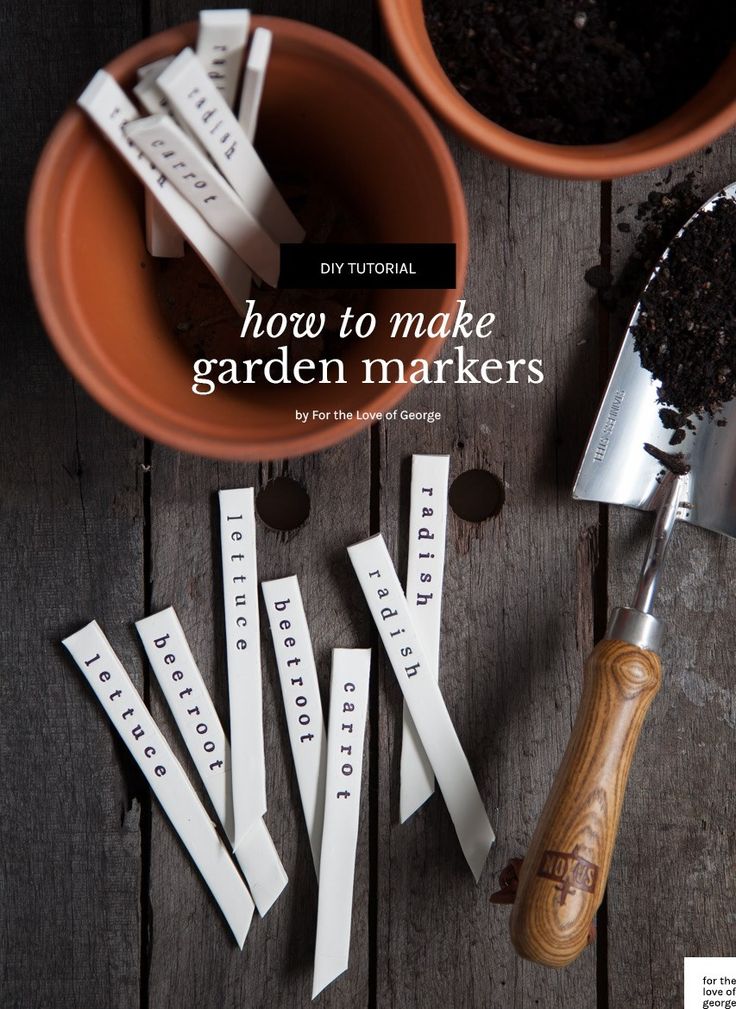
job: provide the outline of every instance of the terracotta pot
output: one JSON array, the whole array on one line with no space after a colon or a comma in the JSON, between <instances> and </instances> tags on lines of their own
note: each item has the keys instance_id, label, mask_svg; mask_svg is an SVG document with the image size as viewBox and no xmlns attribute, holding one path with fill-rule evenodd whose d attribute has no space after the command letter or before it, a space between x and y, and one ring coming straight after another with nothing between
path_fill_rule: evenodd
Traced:
<instances>
[{"instance_id":1,"label":"terracotta pot","mask_svg":"<svg viewBox=\"0 0 736 1009\"><path fill-rule=\"evenodd\" d=\"M27 219L27 247L32 284L45 325L61 357L86 389L113 414L151 438L195 453L225 458L257 460L299 455L334 444L370 423L370 419L300 423L294 408L375 412L390 409L413 386L362 384L361 357L435 358L442 341L423 338L391 341L384 321L393 311L455 312L467 269L467 222L463 193L455 165L435 124L409 90L373 57L335 35L295 21L265 17L252 20L274 31L274 43L259 122L258 144L280 151L309 174L334 186L365 222L365 240L380 242L457 242L457 291L373 291L364 310L375 312L380 322L374 334L345 350L347 384L296 386L255 385L219 389L206 398L192 394L192 360L165 325L153 291L153 270L140 268L147 261L142 223L143 189L78 108L66 112L47 143L34 178ZM151 37L118 56L106 69L126 88L133 84L139 66L193 44L197 26L191 23Z\"/></svg>"},{"instance_id":2,"label":"terracotta pot","mask_svg":"<svg viewBox=\"0 0 736 1009\"><path fill-rule=\"evenodd\" d=\"M446 75L435 54L426 29L422 0L378 0L385 26L395 51L414 85L432 109L472 146L509 165L542 175L564 178L600 180L638 173L671 163L709 144L736 124L736 49L732 52L705 88L683 107L656 126L614 143L584 146L549 144L528 139L503 128L473 108L459 93Z\"/></svg>"}]
</instances>

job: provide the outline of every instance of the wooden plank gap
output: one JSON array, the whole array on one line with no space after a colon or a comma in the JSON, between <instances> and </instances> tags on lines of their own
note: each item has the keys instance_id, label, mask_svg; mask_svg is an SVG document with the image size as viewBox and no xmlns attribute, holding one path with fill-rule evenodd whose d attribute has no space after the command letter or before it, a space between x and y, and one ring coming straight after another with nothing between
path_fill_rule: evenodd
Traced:
<instances>
[{"instance_id":1,"label":"wooden plank gap","mask_svg":"<svg viewBox=\"0 0 736 1009\"><path fill-rule=\"evenodd\" d=\"M146 788L140 798L141 813L140 820L140 850L141 858L140 891L141 948L140 961L140 1009L149 1009L149 986L151 959L152 912L150 890L152 823L152 802L150 790ZM145 437L143 445L143 579L144 610L146 617L152 613L153 576L152 553L152 468L153 442ZM149 710L151 706L150 689L151 674L148 661L143 660L143 690L145 703ZM146 4L141 10L145 30L149 30L150 19L146 19Z\"/></svg>"},{"instance_id":2,"label":"wooden plank gap","mask_svg":"<svg viewBox=\"0 0 736 1009\"><path fill-rule=\"evenodd\" d=\"M598 642L604 635L607 624L609 607L608 592L608 506L602 503L599 508L598 523L597 552L594 564L593 602L594 608L594 640ZM609 379L613 356L611 346L611 321L609 309L598 298L598 330L599 392L602 397ZM601 265L610 272L612 268L612 186L610 181L603 181L601 185L600 208L600 235Z\"/></svg>"}]
</instances>

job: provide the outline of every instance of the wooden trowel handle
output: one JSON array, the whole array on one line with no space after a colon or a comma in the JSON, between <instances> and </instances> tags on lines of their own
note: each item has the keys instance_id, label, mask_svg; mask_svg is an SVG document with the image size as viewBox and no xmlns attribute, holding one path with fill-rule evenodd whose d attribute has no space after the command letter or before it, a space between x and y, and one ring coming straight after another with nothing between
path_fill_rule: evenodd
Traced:
<instances>
[{"instance_id":1,"label":"wooden trowel handle","mask_svg":"<svg viewBox=\"0 0 736 1009\"><path fill-rule=\"evenodd\" d=\"M589 932L604 893L630 767L645 715L661 683L660 659L655 653L620 640L603 640L595 647L586 664L582 698L570 740L520 872L518 889L511 916L511 938L519 955L547 966L562 967L573 961L587 945Z\"/></svg>"}]
</instances>

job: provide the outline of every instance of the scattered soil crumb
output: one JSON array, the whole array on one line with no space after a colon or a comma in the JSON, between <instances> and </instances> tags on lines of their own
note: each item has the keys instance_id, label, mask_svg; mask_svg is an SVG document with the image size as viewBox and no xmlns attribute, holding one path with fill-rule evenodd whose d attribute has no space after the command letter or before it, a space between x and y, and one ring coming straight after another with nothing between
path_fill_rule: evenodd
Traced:
<instances>
[{"instance_id":1,"label":"scattered soil crumb","mask_svg":"<svg viewBox=\"0 0 736 1009\"><path fill-rule=\"evenodd\" d=\"M680 452L669 453L664 451L649 443L644 443L644 447L645 451L659 462L668 470L677 476L682 476L687 475L690 471L690 466L687 462L684 453Z\"/></svg>"}]
</instances>

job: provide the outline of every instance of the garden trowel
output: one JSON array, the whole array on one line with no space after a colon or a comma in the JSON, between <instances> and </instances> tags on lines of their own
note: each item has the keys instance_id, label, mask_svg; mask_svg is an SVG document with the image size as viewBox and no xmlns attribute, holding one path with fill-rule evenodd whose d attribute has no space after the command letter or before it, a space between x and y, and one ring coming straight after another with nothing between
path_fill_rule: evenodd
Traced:
<instances>
[{"instance_id":1,"label":"garden trowel","mask_svg":"<svg viewBox=\"0 0 736 1009\"><path fill-rule=\"evenodd\" d=\"M597 644L586 664L583 691L572 735L520 872L511 921L512 942L523 957L557 968L573 961L587 945L593 920L604 894L629 770L644 717L661 683L659 651L664 627L653 611L664 558L678 519L729 536L736 536L736 400L725 405L717 417L692 418L684 441L674 450L659 415L663 405L657 398L658 383L642 365L632 334L641 307L636 306L574 484L574 497L655 512L652 533L632 604L613 610L604 639ZM710 199L696 214L707 213L720 198L736 199L736 182ZM652 276L669 253L667 249Z\"/></svg>"}]
</instances>

